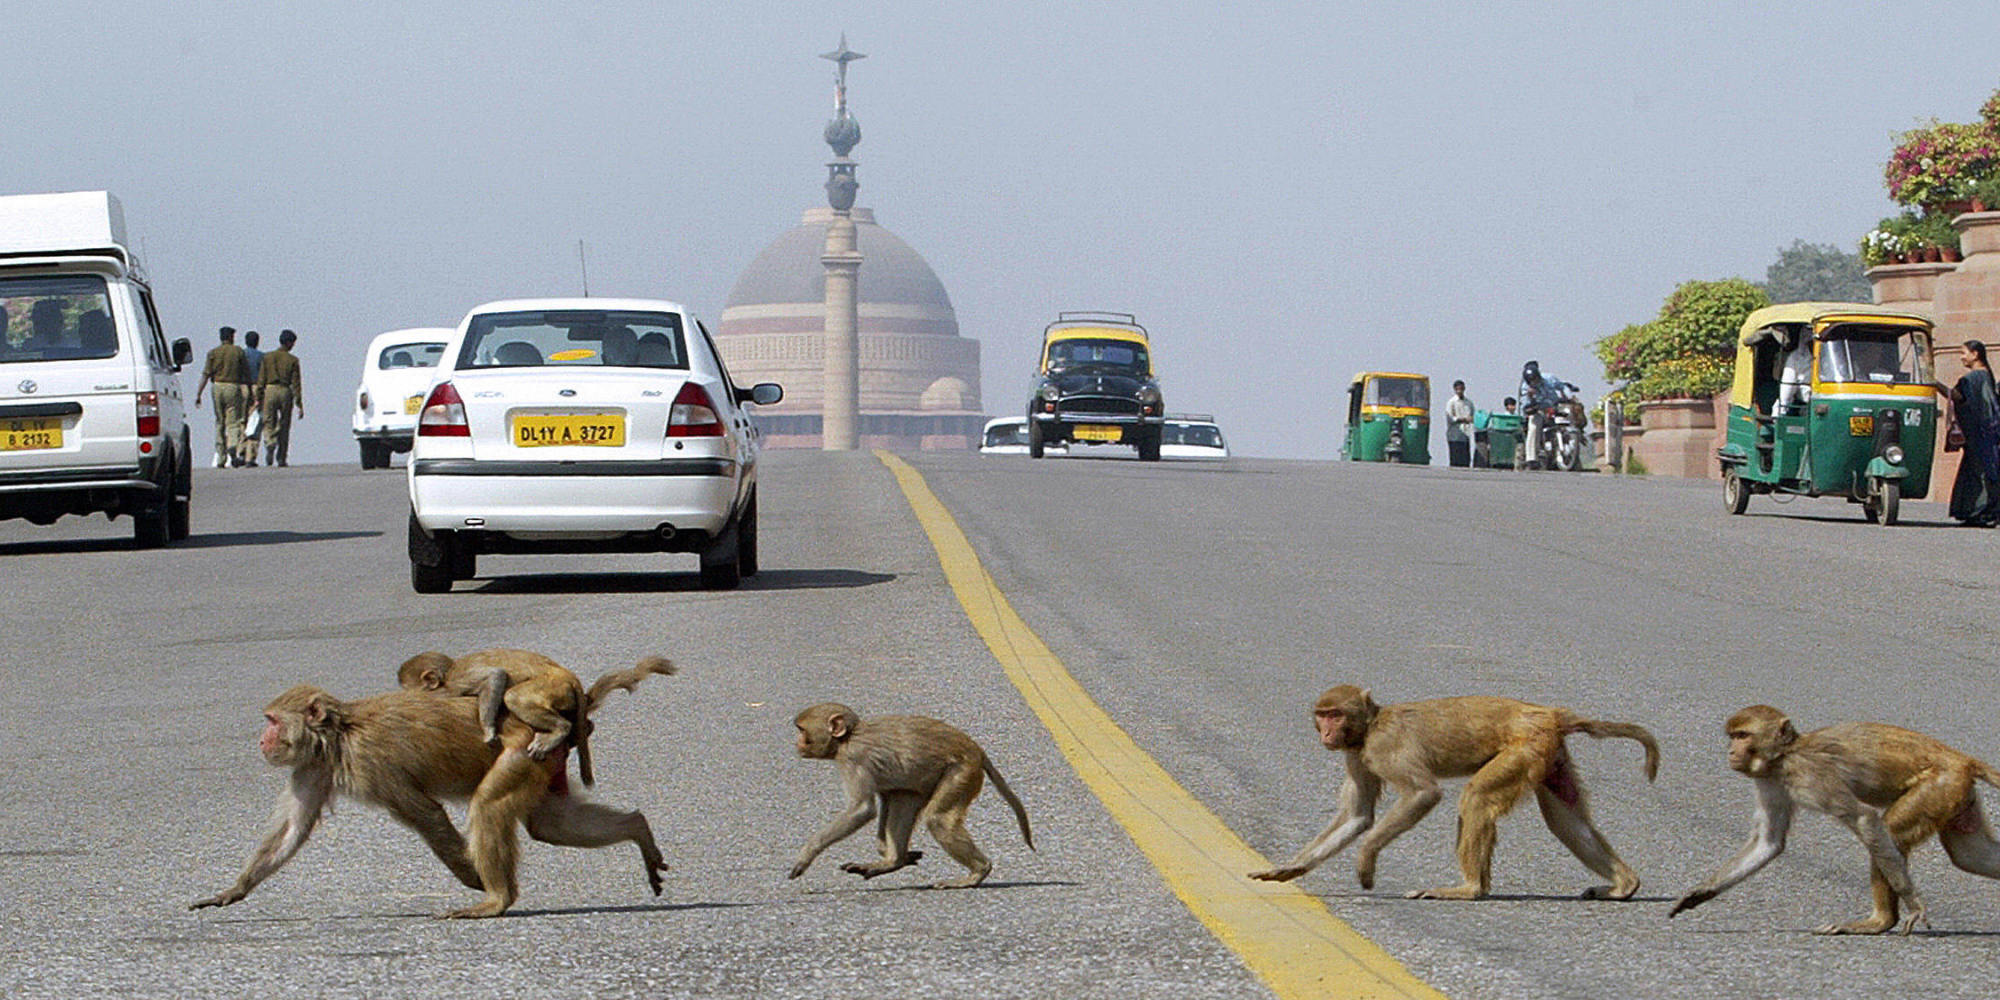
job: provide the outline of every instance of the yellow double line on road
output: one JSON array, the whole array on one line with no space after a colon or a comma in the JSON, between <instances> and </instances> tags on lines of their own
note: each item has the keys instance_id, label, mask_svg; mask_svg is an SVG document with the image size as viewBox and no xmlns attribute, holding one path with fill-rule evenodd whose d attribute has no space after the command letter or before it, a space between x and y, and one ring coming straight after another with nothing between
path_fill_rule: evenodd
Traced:
<instances>
[{"instance_id":1,"label":"yellow double line on road","mask_svg":"<svg viewBox=\"0 0 2000 1000\"><path fill-rule=\"evenodd\" d=\"M1004 598L953 518L916 470L887 451L875 455L891 470L938 555L948 581L977 631L1071 764L1193 914L1242 960L1282 1000L1313 998L1442 997L1376 945L1331 914L1321 901L1288 885L1250 881L1245 873L1271 866L1175 780L1100 708Z\"/></svg>"}]
</instances>

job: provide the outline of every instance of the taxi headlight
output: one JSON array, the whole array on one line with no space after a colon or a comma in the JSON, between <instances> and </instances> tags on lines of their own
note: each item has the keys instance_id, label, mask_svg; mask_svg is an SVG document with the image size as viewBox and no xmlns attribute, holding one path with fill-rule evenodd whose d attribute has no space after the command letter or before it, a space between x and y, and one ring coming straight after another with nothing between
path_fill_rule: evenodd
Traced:
<instances>
[{"instance_id":1,"label":"taxi headlight","mask_svg":"<svg viewBox=\"0 0 2000 1000\"><path fill-rule=\"evenodd\" d=\"M1897 444L1890 444L1883 449L1882 456L1889 464L1901 465L1905 458L1904 448Z\"/></svg>"}]
</instances>

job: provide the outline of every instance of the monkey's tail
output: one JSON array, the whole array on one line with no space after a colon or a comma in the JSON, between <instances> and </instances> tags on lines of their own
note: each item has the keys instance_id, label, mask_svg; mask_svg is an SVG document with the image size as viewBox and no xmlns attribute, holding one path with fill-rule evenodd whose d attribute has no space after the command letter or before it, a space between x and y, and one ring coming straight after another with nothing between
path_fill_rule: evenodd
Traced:
<instances>
[{"instance_id":1,"label":"monkey's tail","mask_svg":"<svg viewBox=\"0 0 2000 1000\"><path fill-rule=\"evenodd\" d=\"M588 700L575 704L571 711L569 721L571 725L571 742L577 754L579 778L586 787L594 787L594 767L589 738L593 726L588 717Z\"/></svg>"},{"instance_id":2,"label":"monkey's tail","mask_svg":"<svg viewBox=\"0 0 2000 1000\"><path fill-rule=\"evenodd\" d=\"M1977 776L1981 780L1995 787L2000 789L2000 770L1996 770L1993 766L1982 761L1976 761L1979 770Z\"/></svg>"},{"instance_id":3,"label":"monkey's tail","mask_svg":"<svg viewBox=\"0 0 2000 1000\"><path fill-rule=\"evenodd\" d=\"M664 657L650 656L644 658L633 668L606 672L594 681L587 690L585 715L593 713L601 706L611 693L617 690L631 691L648 676L654 674L671 675L676 673L676 667Z\"/></svg>"},{"instance_id":4,"label":"monkey's tail","mask_svg":"<svg viewBox=\"0 0 2000 1000\"><path fill-rule=\"evenodd\" d=\"M998 771L989 758L983 764L984 773L999 793L1007 802L1016 816L1025 842L1031 849L1035 849L1029 822L1024 806Z\"/></svg>"},{"instance_id":5,"label":"monkey's tail","mask_svg":"<svg viewBox=\"0 0 2000 1000\"><path fill-rule=\"evenodd\" d=\"M1650 782L1656 778L1660 757L1660 750L1654 737L1647 729L1634 723L1616 722L1576 718L1565 728L1566 732L1581 732L1598 739L1609 738L1627 738L1641 743L1645 750L1645 774Z\"/></svg>"}]
</instances>

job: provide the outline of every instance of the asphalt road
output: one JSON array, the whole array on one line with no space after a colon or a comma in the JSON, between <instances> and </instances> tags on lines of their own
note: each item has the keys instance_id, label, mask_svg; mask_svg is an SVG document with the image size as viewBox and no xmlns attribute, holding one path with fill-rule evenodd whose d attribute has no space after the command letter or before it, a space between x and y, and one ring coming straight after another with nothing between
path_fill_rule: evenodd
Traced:
<instances>
[{"instance_id":1,"label":"asphalt road","mask_svg":"<svg viewBox=\"0 0 2000 1000\"><path fill-rule=\"evenodd\" d=\"M691 556L491 557L456 593L419 598L408 590L401 474L332 467L197 473L196 538L167 551L128 551L129 522L0 523L9 608L0 698L0 922L9 940L0 986L9 996L739 996L1256 997L1270 994L1179 902L1078 778L971 629L890 473L869 454L772 453L762 476L764 573L735 593L701 592ZM1837 501L1753 502L1750 517L1728 518L1711 483L1244 460L1214 465L907 455L953 513L1007 597L1106 711L1235 832L1277 861L1327 823L1340 767L1313 739L1306 709L1323 687L1360 682L1386 702L1475 692L1512 695L1649 725L1666 751L1659 782L1646 785L1632 743L1572 738L1601 829L1647 883L1630 903L1575 900L1592 878L1549 837L1531 807L1502 820L1494 899L1473 903L1407 902L1402 892L1456 881L1448 803L1384 854L1376 889L1360 891L1344 855L1296 883L1451 997L1987 996L2000 945L2000 885L1950 868L1933 844L1912 860L1935 930L1906 938L1825 939L1810 927L1866 910L1865 856L1827 819L1802 815L1786 855L1733 892L1669 923L1667 902L1733 853L1749 831L1749 784L1722 767L1721 718L1752 701L1779 704L1803 727L1872 718L1922 728L1987 759L2000 758L1991 623L2000 535L1944 527L1940 504L1906 503L1907 527L1873 528ZM263 702L299 681L354 697L391 688L396 663L423 648L459 652L495 646L534 647L589 676L660 652L684 671L617 697L597 718L598 799L645 810L671 866L664 897L649 895L630 847L585 851L528 844L518 908L498 922L435 922L430 915L472 901L411 834L358 803L337 808L291 865L233 908L187 912L186 903L228 885L249 853L283 780L254 750ZM972 832L997 866L986 888L963 893L920 888L955 869L939 850L914 869L864 884L836 869L871 852L864 836L835 846L798 882L784 880L791 854L837 807L832 767L791 755L791 713L830 698L872 714L917 712L949 718L981 741L1029 807L1039 851L1028 851L996 795L974 805Z\"/></svg>"}]
</instances>

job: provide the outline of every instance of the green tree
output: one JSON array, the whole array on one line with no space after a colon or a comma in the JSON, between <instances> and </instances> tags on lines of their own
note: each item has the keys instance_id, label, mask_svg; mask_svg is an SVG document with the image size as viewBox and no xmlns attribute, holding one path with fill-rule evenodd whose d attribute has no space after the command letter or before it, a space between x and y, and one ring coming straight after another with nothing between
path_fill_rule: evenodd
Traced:
<instances>
[{"instance_id":1,"label":"green tree","mask_svg":"<svg viewBox=\"0 0 2000 1000\"><path fill-rule=\"evenodd\" d=\"M1872 288L1864 273L1865 269L1859 255L1843 252L1833 245L1822 245L1796 240L1788 247L1780 249L1776 261L1767 268L1764 288L1772 303L1811 301L1872 302Z\"/></svg>"}]
</instances>

